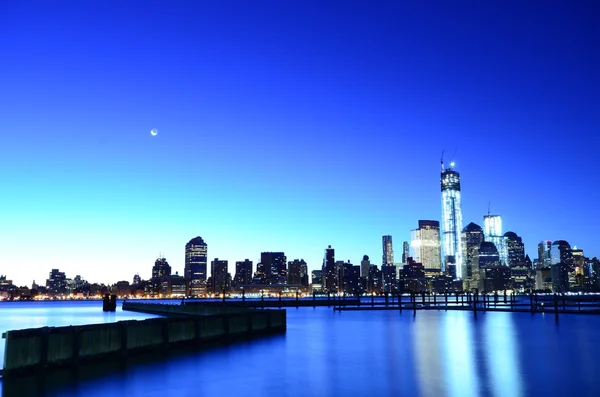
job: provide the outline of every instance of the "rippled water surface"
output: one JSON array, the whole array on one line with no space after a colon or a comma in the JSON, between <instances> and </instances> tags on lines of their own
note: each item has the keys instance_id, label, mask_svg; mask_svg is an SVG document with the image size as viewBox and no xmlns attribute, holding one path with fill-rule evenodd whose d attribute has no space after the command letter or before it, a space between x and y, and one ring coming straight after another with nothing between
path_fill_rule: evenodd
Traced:
<instances>
[{"instance_id":1,"label":"rippled water surface","mask_svg":"<svg viewBox=\"0 0 600 397\"><path fill-rule=\"evenodd\" d=\"M70 375L60 382L46 381L35 386L3 382L2 395L84 396L89 397L113 395L144 396L211 396L222 395L245 396L477 396L599 396L597 381L600 371L600 315L561 315L558 325L550 315L515 313L479 313L477 320L470 312L418 311L415 318L411 311L359 311L335 312L330 308L288 308L288 328L285 334L156 359L112 369L95 376ZM65 303L24 303L15 311L15 306L0 305L3 330L48 325L80 324L148 317L142 314L123 312L108 314L101 312L100 303L81 302Z\"/></svg>"}]
</instances>

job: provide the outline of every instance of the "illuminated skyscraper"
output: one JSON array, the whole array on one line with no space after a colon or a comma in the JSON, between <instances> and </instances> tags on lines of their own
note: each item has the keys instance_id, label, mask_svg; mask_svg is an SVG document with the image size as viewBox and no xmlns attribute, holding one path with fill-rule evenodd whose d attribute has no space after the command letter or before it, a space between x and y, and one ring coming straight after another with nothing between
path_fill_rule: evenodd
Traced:
<instances>
[{"instance_id":1,"label":"illuminated skyscraper","mask_svg":"<svg viewBox=\"0 0 600 397\"><path fill-rule=\"evenodd\" d=\"M424 268L429 269L441 270L441 262L440 225L438 221L428 220L418 220L419 228L411 231L411 255L415 261L423 264Z\"/></svg>"},{"instance_id":2,"label":"illuminated skyscraper","mask_svg":"<svg viewBox=\"0 0 600 397\"><path fill-rule=\"evenodd\" d=\"M502 232L502 220L500 215L490 215L488 212L488 215L484 216L484 236L486 242L492 242L495 246L498 252L500 264L505 266L508 265L508 257L506 245L505 238Z\"/></svg>"},{"instance_id":3,"label":"illuminated skyscraper","mask_svg":"<svg viewBox=\"0 0 600 397\"><path fill-rule=\"evenodd\" d=\"M156 260L154 265L152 269L152 278L155 279L163 279L171 275L171 267L168 263L164 257L161 257Z\"/></svg>"},{"instance_id":4,"label":"illuminated skyscraper","mask_svg":"<svg viewBox=\"0 0 600 397\"><path fill-rule=\"evenodd\" d=\"M236 269L235 276L233 281L236 286L240 285L249 284L252 282L252 278L253 262L248 259L243 260L245 261L236 261Z\"/></svg>"},{"instance_id":5,"label":"illuminated skyscraper","mask_svg":"<svg viewBox=\"0 0 600 397\"><path fill-rule=\"evenodd\" d=\"M508 231L504 235L505 240L507 255L507 263L510 267L523 266L525 263L525 256L524 245L521 238L513 232Z\"/></svg>"},{"instance_id":6,"label":"illuminated skyscraper","mask_svg":"<svg viewBox=\"0 0 600 397\"><path fill-rule=\"evenodd\" d=\"M569 290L569 274L573 269L573 261L572 250L569 243L563 240L557 240L552 243L550 252L551 264L551 270L552 284L554 292L564 292Z\"/></svg>"},{"instance_id":7,"label":"illuminated skyscraper","mask_svg":"<svg viewBox=\"0 0 600 397\"><path fill-rule=\"evenodd\" d=\"M392 266L394 265L394 261L392 240L392 236L390 235L383 235L382 238L383 255L382 256L382 266Z\"/></svg>"},{"instance_id":8,"label":"illuminated skyscraper","mask_svg":"<svg viewBox=\"0 0 600 397\"><path fill-rule=\"evenodd\" d=\"M287 261L284 252L262 252L260 264L265 275L267 284L285 284L287 281L287 266L286 268Z\"/></svg>"},{"instance_id":9,"label":"illuminated skyscraper","mask_svg":"<svg viewBox=\"0 0 600 397\"><path fill-rule=\"evenodd\" d=\"M408 262L408 257L410 257L410 246L408 241L404 241L403 244L402 264L407 264ZM438 224L438 230L439 228L439 222Z\"/></svg>"},{"instance_id":10,"label":"illuminated skyscraper","mask_svg":"<svg viewBox=\"0 0 600 397\"><path fill-rule=\"evenodd\" d=\"M484 236L482 228L478 225L472 222L463 229L461 239L462 243L464 268L463 275L464 278L471 278L473 274L477 274L478 269L475 266L474 259L478 252L480 245L484 240Z\"/></svg>"},{"instance_id":11,"label":"illuminated skyscraper","mask_svg":"<svg viewBox=\"0 0 600 397\"><path fill-rule=\"evenodd\" d=\"M323 290L329 292L337 292L338 285L338 280L335 263L335 250L329 245L325 252L322 269L323 286Z\"/></svg>"},{"instance_id":12,"label":"illuminated skyscraper","mask_svg":"<svg viewBox=\"0 0 600 397\"><path fill-rule=\"evenodd\" d=\"M445 169L442 161L441 183L442 203L442 222L441 226L442 232L442 269L449 273L453 273L454 268L456 278L462 278L462 264L463 260L462 247L460 239L460 234L462 230L462 213L460 183L460 174L454 170L454 162L450 163L450 168Z\"/></svg>"},{"instance_id":13,"label":"illuminated skyscraper","mask_svg":"<svg viewBox=\"0 0 600 397\"><path fill-rule=\"evenodd\" d=\"M205 284L207 277L207 245L203 239L199 236L190 240L185 247L185 261L184 274L189 286L189 294L195 296L200 295L206 292Z\"/></svg>"}]
</instances>

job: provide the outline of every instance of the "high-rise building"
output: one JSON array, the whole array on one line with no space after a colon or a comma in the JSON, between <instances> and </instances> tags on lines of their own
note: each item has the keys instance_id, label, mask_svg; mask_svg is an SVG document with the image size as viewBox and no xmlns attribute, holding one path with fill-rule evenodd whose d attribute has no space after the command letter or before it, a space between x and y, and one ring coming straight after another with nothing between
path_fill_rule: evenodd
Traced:
<instances>
[{"instance_id":1,"label":"high-rise building","mask_svg":"<svg viewBox=\"0 0 600 397\"><path fill-rule=\"evenodd\" d=\"M227 291L230 287L231 276L228 272L228 260L220 260L216 257L211 263L211 271L212 293L219 294L223 292L223 290Z\"/></svg>"},{"instance_id":2,"label":"high-rise building","mask_svg":"<svg viewBox=\"0 0 600 397\"><path fill-rule=\"evenodd\" d=\"M557 240L552 243L550 252L552 285L554 292L564 292L569 290L569 274L572 270L573 264L572 250L568 242L563 240Z\"/></svg>"},{"instance_id":3,"label":"high-rise building","mask_svg":"<svg viewBox=\"0 0 600 397\"><path fill-rule=\"evenodd\" d=\"M307 279L308 281L307 272L307 266L306 262L302 259L295 259L295 260L288 262L287 279L287 284L298 285L307 285Z\"/></svg>"},{"instance_id":4,"label":"high-rise building","mask_svg":"<svg viewBox=\"0 0 600 397\"><path fill-rule=\"evenodd\" d=\"M478 225L472 222L471 222L462 230L461 239L462 244L464 269L463 277L468 279L473 277L474 273L476 275L478 270L475 266L474 261L480 246L484 239L483 229Z\"/></svg>"},{"instance_id":5,"label":"high-rise building","mask_svg":"<svg viewBox=\"0 0 600 397\"><path fill-rule=\"evenodd\" d=\"M539 242L538 247L538 268L550 268L551 264L550 251L552 242L549 240Z\"/></svg>"},{"instance_id":6,"label":"high-rise building","mask_svg":"<svg viewBox=\"0 0 600 397\"><path fill-rule=\"evenodd\" d=\"M322 269L323 273L323 290L329 292L336 292L339 284L337 274L335 262L335 250L329 245L325 252Z\"/></svg>"},{"instance_id":7,"label":"high-rise building","mask_svg":"<svg viewBox=\"0 0 600 397\"><path fill-rule=\"evenodd\" d=\"M313 291L321 291L323 286L323 274L322 270L313 270L311 273L311 283Z\"/></svg>"},{"instance_id":8,"label":"high-rise building","mask_svg":"<svg viewBox=\"0 0 600 397\"><path fill-rule=\"evenodd\" d=\"M370 260L368 255L364 255L360 266L360 277L364 278L368 278L370 266L371 266Z\"/></svg>"},{"instance_id":9,"label":"high-rise building","mask_svg":"<svg viewBox=\"0 0 600 397\"><path fill-rule=\"evenodd\" d=\"M404 241L403 244L403 245L402 264L406 264L408 260L408 259L411 255L410 254L410 245L408 241ZM438 225L439 227L439 222Z\"/></svg>"},{"instance_id":10,"label":"high-rise building","mask_svg":"<svg viewBox=\"0 0 600 397\"><path fill-rule=\"evenodd\" d=\"M308 267L306 262L302 259L300 261L300 275L301 285L305 287L309 287L309 280Z\"/></svg>"},{"instance_id":11,"label":"high-rise building","mask_svg":"<svg viewBox=\"0 0 600 397\"><path fill-rule=\"evenodd\" d=\"M441 183L442 203L442 221L441 225L442 237L442 270L448 273L453 273L453 268L457 279L462 277L462 265L463 259L462 246L460 240L460 234L462 230L462 213L461 196L460 177L459 173L454 170L454 163L450 163L450 168L445 169L442 161Z\"/></svg>"},{"instance_id":12,"label":"high-rise building","mask_svg":"<svg viewBox=\"0 0 600 397\"><path fill-rule=\"evenodd\" d=\"M171 268L170 266L164 257L161 257L156 260L154 265L152 269L152 278L155 279L163 279L171 275Z\"/></svg>"},{"instance_id":13,"label":"high-rise building","mask_svg":"<svg viewBox=\"0 0 600 397\"><path fill-rule=\"evenodd\" d=\"M383 286L383 292L392 292L395 285L396 277L396 268L394 263L394 259L392 237L391 235L383 235L382 238L382 246L383 250L382 261L382 269L381 267Z\"/></svg>"},{"instance_id":14,"label":"high-rise building","mask_svg":"<svg viewBox=\"0 0 600 397\"><path fill-rule=\"evenodd\" d=\"M525 263L525 254L524 245L521 238L516 233L509 231L504 234L505 243L507 254L507 263L510 267L523 266Z\"/></svg>"},{"instance_id":15,"label":"high-rise building","mask_svg":"<svg viewBox=\"0 0 600 397\"><path fill-rule=\"evenodd\" d=\"M393 257L394 259L393 251L392 236L390 235L383 235L382 238L383 255L382 256L382 266L393 266L394 262Z\"/></svg>"},{"instance_id":16,"label":"high-rise building","mask_svg":"<svg viewBox=\"0 0 600 397\"><path fill-rule=\"evenodd\" d=\"M287 281L287 259L284 252L261 252L261 266L266 278L266 282L269 284L285 284Z\"/></svg>"},{"instance_id":17,"label":"high-rise building","mask_svg":"<svg viewBox=\"0 0 600 397\"><path fill-rule=\"evenodd\" d=\"M500 215L489 215L484 216L484 235L485 241L494 243L495 246L498 251L499 258L501 265L508 265L507 255L507 251L504 236L502 232L502 220Z\"/></svg>"},{"instance_id":18,"label":"high-rise building","mask_svg":"<svg viewBox=\"0 0 600 397\"><path fill-rule=\"evenodd\" d=\"M236 270L234 278L234 283L236 286L249 284L252 282L253 270L253 262L248 259L243 260L245 261L236 261Z\"/></svg>"},{"instance_id":19,"label":"high-rise building","mask_svg":"<svg viewBox=\"0 0 600 397\"><path fill-rule=\"evenodd\" d=\"M415 262L420 263L427 269L441 270L441 252L440 235L439 222L432 220L419 220L418 222L419 228L411 231L411 256Z\"/></svg>"},{"instance_id":20,"label":"high-rise building","mask_svg":"<svg viewBox=\"0 0 600 397\"><path fill-rule=\"evenodd\" d=\"M67 289L67 280L64 272L60 272L59 269L52 269L49 275L49 277L46 281L46 287L50 294L62 294L66 293Z\"/></svg>"},{"instance_id":21,"label":"high-rise building","mask_svg":"<svg viewBox=\"0 0 600 397\"><path fill-rule=\"evenodd\" d=\"M188 242L185 247L185 259L184 276L188 283L189 294L195 296L201 295L206 292L207 266L207 244L199 235Z\"/></svg>"},{"instance_id":22,"label":"high-rise building","mask_svg":"<svg viewBox=\"0 0 600 397\"><path fill-rule=\"evenodd\" d=\"M500 265L499 254L497 249L493 242L485 241L480 244L480 245L475 257L477 264L477 268L481 270L492 267L498 266Z\"/></svg>"}]
</instances>

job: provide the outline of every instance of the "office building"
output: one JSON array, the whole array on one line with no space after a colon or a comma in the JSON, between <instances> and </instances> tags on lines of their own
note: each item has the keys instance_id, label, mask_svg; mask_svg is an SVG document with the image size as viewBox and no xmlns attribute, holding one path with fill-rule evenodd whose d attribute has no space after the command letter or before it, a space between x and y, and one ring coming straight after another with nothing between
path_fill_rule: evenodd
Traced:
<instances>
[{"instance_id":1,"label":"office building","mask_svg":"<svg viewBox=\"0 0 600 397\"><path fill-rule=\"evenodd\" d=\"M551 260L550 253L552 242L549 240L539 242L538 247L538 268L551 268Z\"/></svg>"},{"instance_id":2,"label":"office building","mask_svg":"<svg viewBox=\"0 0 600 397\"><path fill-rule=\"evenodd\" d=\"M392 236L390 235L383 235L382 238L383 255L382 256L382 266L393 266L394 262L393 257L394 259L393 251Z\"/></svg>"},{"instance_id":3,"label":"office building","mask_svg":"<svg viewBox=\"0 0 600 397\"><path fill-rule=\"evenodd\" d=\"M185 247L185 259L184 276L188 284L188 294L194 296L204 295L206 293L207 267L207 245L203 239L199 235L188 242Z\"/></svg>"},{"instance_id":4,"label":"office building","mask_svg":"<svg viewBox=\"0 0 600 397\"><path fill-rule=\"evenodd\" d=\"M46 286L48 293L52 295L61 294L65 294L67 291L67 283L66 276L64 272L60 272L59 269L52 269L49 275L49 277L46 281Z\"/></svg>"},{"instance_id":5,"label":"office building","mask_svg":"<svg viewBox=\"0 0 600 397\"><path fill-rule=\"evenodd\" d=\"M554 292L565 292L569 290L569 273L573 271L573 261L571 248L568 242L561 240L557 240L552 243L550 252L551 266L552 288Z\"/></svg>"},{"instance_id":6,"label":"office building","mask_svg":"<svg viewBox=\"0 0 600 397\"><path fill-rule=\"evenodd\" d=\"M152 269L152 279L164 279L171 275L171 268L170 266L164 257L161 257L156 260L154 265Z\"/></svg>"},{"instance_id":7,"label":"office building","mask_svg":"<svg viewBox=\"0 0 600 397\"><path fill-rule=\"evenodd\" d=\"M516 233L509 231L504 234L505 243L507 254L507 263L510 267L514 267L521 266L525 265L525 254L524 245L521 238Z\"/></svg>"},{"instance_id":8,"label":"office building","mask_svg":"<svg viewBox=\"0 0 600 397\"><path fill-rule=\"evenodd\" d=\"M287 278L287 283L291 285L296 285L307 286L308 284L307 263L302 259L295 259L295 260L288 262Z\"/></svg>"},{"instance_id":9,"label":"office building","mask_svg":"<svg viewBox=\"0 0 600 397\"><path fill-rule=\"evenodd\" d=\"M261 269L265 276L266 283L271 284L285 284L287 281L287 258L283 252L261 252L261 259L260 263Z\"/></svg>"},{"instance_id":10,"label":"office building","mask_svg":"<svg viewBox=\"0 0 600 397\"><path fill-rule=\"evenodd\" d=\"M216 294L220 294L224 291L226 292L230 289L231 285L231 277L228 271L228 261L215 258L211 263L211 291Z\"/></svg>"},{"instance_id":11,"label":"office building","mask_svg":"<svg viewBox=\"0 0 600 397\"><path fill-rule=\"evenodd\" d=\"M438 221L428 220L419 220L418 222L419 228L411 231L411 240L410 244L411 248L411 256L415 262L420 263L427 269L441 270L441 254L440 231L440 225Z\"/></svg>"},{"instance_id":12,"label":"office building","mask_svg":"<svg viewBox=\"0 0 600 397\"><path fill-rule=\"evenodd\" d=\"M454 273L456 278L463 278L462 269L463 256L462 251L462 245L460 241L460 234L462 230L462 213L461 196L460 177L459 173L454 170L454 163L450 163L450 167L446 169L442 161L441 183L442 203L441 243L442 241L442 270L450 274Z\"/></svg>"},{"instance_id":13,"label":"office building","mask_svg":"<svg viewBox=\"0 0 600 397\"><path fill-rule=\"evenodd\" d=\"M242 285L246 285L252 283L253 269L253 263L250 259L246 259L243 261L236 261L236 270L233 282L235 286Z\"/></svg>"},{"instance_id":14,"label":"office building","mask_svg":"<svg viewBox=\"0 0 600 397\"><path fill-rule=\"evenodd\" d=\"M401 266L407 263L407 261L410 256L410 245L408 241L404 241L403 244L402 265L401 263L400 267ZM438 225L439 227L439 222Z\"/></svg>"},{"instance_id":15,"label":"office building","mask_svg":"<svg viewBox=\"0 0 600 397\"><path fill-rule=\"evenodd\" d=\"M502 232L502 220L500 215L489 215L484 216L484 235L485 241L493 243L498 251L499 259L501 265L508 266L507 252L504 235Z\"/></svg>"},{"instance_id":16,"label":"office building","mask_svg":"<svg viewBox=\"0 0 600 397\"><path fill-rule=\"evenodd\" d=\"M321 292L323 288L323 274L322 270L313 270L311 273L311 286L313 291L317 292Z\"/></svg>"},{"instance_id":17,"label":"office building","mask_svg":"<svg viewBox=\"0 0 600 397\"><path fill-rule=\"evenodd\" d=\"M323 286L323 290L327 292L337 292L338 287L339 283L338 280L338 276L335 261L335 250L329 245L325 252L322 269L324 282Z\"/></svg>"},{"instance_id":18,"label":"office building","mask_svg":"<svg viewBox=\"0 0 600 397\"><path fill-rule=\"evenodd\" d=\"M368 278L370 266L371 266L370 260L368 255L364 255L360 266L360 277L364 278Z\"/></svg>"},{"instance_id":19,"label":"office building","mask_svg":"<svg viewBox=\"0 0 600 397\"><path fill-rule=\"evenodd\" d=\"M475 258L479 250L480 245L484 240L484 236L483 229L478 225L472 222L471 221L462 231L461 236L461 240L463 252L464 271L463 274L464 278L471 279L475 275L477 275L478 268L476 267Z\"/></svg>"}]
</instances>

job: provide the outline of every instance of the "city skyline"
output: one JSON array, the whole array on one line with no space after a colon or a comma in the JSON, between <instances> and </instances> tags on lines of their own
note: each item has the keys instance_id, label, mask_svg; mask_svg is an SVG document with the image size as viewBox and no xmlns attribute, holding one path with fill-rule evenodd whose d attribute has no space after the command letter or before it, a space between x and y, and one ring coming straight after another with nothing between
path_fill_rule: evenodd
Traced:
<instances>
[{"instance_id":1,"label":"city skyline","mask_svg":"<svg viewBox=\"0 0 600 397\"><path fill-rule=\"evenodd\" d=\"M118 7L80 4L10 3L0 33L6 61L1 64L0 166L6 172L3 180L0 271L20 285L43 280L52 268L100 282L130 279L136 272L145 277L161 252L175 271L184 274L184 244L197 235L208 244L208 262L218 257L233 265L247 258L257 263L261 251L285 252L288 259L304 258L310 271L321 268L324 249L331 244L338 259L358 264L365 254L378 265L383 235L391 235L396 242L396 262L418 219L441 220L439 168L440 153L460 171L463 227L472 221L481 226L491 201L492 213L502 216L503 232L517 232L532 259L541 240L565 240L591 257L600 256L594 148L598 147L600 62L594 38L600 34L586 5L568 3L545 7L498 3L490 14L491 5L439 5L435 10L423 4L360 4L342 9L328 2L238 4L224 2L216 6L192 1L175 4L127 2Z\"/></svg>"}]
</instances>

